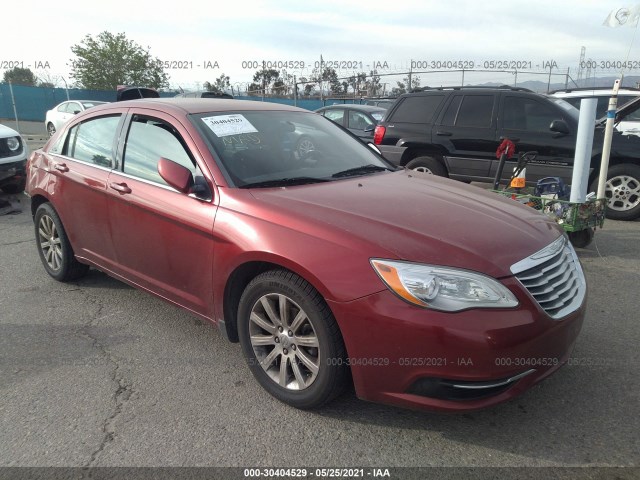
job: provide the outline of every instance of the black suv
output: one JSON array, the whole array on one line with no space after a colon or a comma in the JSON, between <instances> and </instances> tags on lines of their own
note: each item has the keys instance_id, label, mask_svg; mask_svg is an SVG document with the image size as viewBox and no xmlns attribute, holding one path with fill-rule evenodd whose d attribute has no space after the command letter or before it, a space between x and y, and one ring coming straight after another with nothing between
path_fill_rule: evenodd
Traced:
<instances>
[{"instance_id":1,"label":"black suv","mask_svg":"<svg viewBox=\"0 0 640 480\"><path fill-rule=\"evenodd\" d=\"M496 151L503 138L508 138L516 143L518 152L536 150L538 154L536 161L527 165L527 183L532 184L543 177L558 176L570 184L572 175L579 111L563 100L537 94L525 88L506 87L446 87L419 91L400 96L376 128L374 142L388 160L398 165L463 181L493 181L498 164ZM612 144L606 194L609 199L607 214L609 218L628 220L640 217L640 137L614 133ZM590 174L590 191L596 190L604 133L602 126L596 128ZM508 180L518 159L516 155L505 166L502 180Z\"/></svg>"}]
</instances>

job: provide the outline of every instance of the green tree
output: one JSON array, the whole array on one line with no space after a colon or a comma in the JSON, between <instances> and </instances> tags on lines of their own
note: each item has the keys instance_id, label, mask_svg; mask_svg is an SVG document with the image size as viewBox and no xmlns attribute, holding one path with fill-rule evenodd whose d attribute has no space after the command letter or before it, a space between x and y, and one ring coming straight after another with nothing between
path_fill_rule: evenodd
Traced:
<instances>
[{"instance_id":1,"label":"green tree","mask_svg":"<svg viewBox=\"0 0 640 480\"><path fill-rule=\"evenodd\" d=\"M3 75L4 83L11 83L14 85L35 86L37 81L35 74L28 68L13 67L15 68L5 71Z\"/></svg>"},{"instance_id":2,"label":"green tree","mask_svg":"<svg viewBox=\"0 0 640 480\"><path fill-rule=\"evenodd\" d=\"M377 73L377 70L371 70L370 74L365 83L367 91L367 96L375 96L380 94L382 90L382 86L380 83L380 77Z\"/></svg>"},{"instance_id":3,"label":"green tree","mask_svg":"<svg viewBox=\"0 0 640 480\"><path fill-rule=\"evenodd\" d=\"M411 85L409 89L407 89L407 85L409 85L409 76L404 77L400 83L400 81L396 82L397 86L392 89L392 94L400 95L419 87L421 82L420 77L416 76L417 75L412 75L411 80Z\"/></svg>"},{"instance_id":4,"label":"green tree","mask_svg":"<svg viewBox=\"0 0 640 480\"><path fill-rule=\"evenodd\" d=\"M253 77L253 81L254 83L250 85L250 89L253 90L257 89L258 90L263 90L264 94L269 93L272 89L273 85L279 78L280 74L281 73L274 69L263 69L256 72Z\"/></svg>"},{"instance_id":5,"label":"green tree","mask_svg":"<svg viewBox=\"0 0 640 480\"><path fill-rule=\"evenodd\" d=\"M81 43L70 47L76 58L71 60L71 76L80 87L92 89L115 90L120 85L144 86L154 88L161 88L168 87L168 76L164 71L162 62L157 58L153 58L150 52L131 40L127 39L124 33L113 34L105 30L94 38L88 34Z\"/></svg>"},{"instance_id":6,"label":"green tree","mask_svg":"<svg viewBox=\"0 0 640 480\"><path fill-rule=\"evenodd\" d=\"M219 93L223 93L230 88L230 77L222 73L222 75L216 79L213 84L207 81L204 83L203 87L208 91Z\"/></svg>"}]
</instances>

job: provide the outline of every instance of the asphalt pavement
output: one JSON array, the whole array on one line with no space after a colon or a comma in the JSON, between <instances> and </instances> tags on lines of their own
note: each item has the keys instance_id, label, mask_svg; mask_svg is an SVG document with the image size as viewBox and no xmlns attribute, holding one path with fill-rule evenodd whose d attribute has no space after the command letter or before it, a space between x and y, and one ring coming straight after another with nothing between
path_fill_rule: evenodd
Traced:
<instances>
[{"instance_id":1,"label":"asphalt pavement","mask_svg":"<svg viewBox=\"0 0 640 480\"><path fill-rule=\"evenodd\" d=\"M588 315L569 364L517 399L490 409L466 414L448 415L412 411L359 401L351 391L319 411L297 411L270 397L252 378L238 345L226 342L214 327L169 304L93 270L82 280L63 284L47 276L37 254L28 197L0 195L22 212L0 216L0 466L109 466L364 467L507 467L637 467L633 469L605 470L618 478L640 478L640 375L639 281L640 277L640 222L607 221L588 248L578 249L589 283ZM579 478L614 478L597 474L596 470L582 469Z\"/></svg>"}]
</instances>

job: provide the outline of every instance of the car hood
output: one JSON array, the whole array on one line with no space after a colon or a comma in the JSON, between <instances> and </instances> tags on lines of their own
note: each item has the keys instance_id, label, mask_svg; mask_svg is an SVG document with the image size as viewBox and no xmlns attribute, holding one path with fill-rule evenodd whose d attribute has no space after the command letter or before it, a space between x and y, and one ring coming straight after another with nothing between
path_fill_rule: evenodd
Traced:
<instances>
[{"instance_id":1,"label":"car hood","mask_svg":"<svg viewBox=\"0 0 640 480\"><path fill-rule=\"evenodd\" d=\"M8 137L19 136L18 132L4 125L0 125L0 138L6 138Z\"/></svg>"},{"instance_id":2,"label":"car hood","mask_svg":"<svg viewBox=\"0 0 640 480\"><path fill-rule=\"evenodd\" d=\"M324 230L329 238L333 238L337 229L345 237L357 237L357 245L366 245L368 257L386 257L422 263L444 265L478 271L498 278L511 275L510 266L548 245L561 234L561 229L544 215L498 194L451 180L406 170L392 173L382 173L325 183L274 189L251 189L252 194L266 210L282 214L287 219L296 218L296 225L306 225L317 235Z\"/></svg>"}]
</instances>

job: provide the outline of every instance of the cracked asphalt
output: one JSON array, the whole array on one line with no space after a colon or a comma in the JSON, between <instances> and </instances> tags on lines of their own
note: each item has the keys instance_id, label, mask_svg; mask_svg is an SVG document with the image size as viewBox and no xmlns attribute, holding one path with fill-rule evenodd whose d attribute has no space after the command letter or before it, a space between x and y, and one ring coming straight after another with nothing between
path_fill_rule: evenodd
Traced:
<instances>
[{"instance_id":1,"label":"cracked asphalt","mask_svg":"<svg viewBox=\"0 0 640 480\"><path fill-rule=\"evenodd\" d=\"M572 362L519 398L489 410L459 415L445 415L411 411L362 402L349 392L320 411L305 412L292 409L270 397L250 376L238 345L226 343L214 327L173 306L91 269L87 278L63 285L46 276L37 254L27 196L11 197L23 212L0 217L0 466L301 466L640 466L640 376L640 331L638 289L640 277L640 222L607 221L591 246L578 250L589 281L589 306L586 321L572 357ZM591 478L588 470L581 478Z\"/></svg>"}]
</instances>

